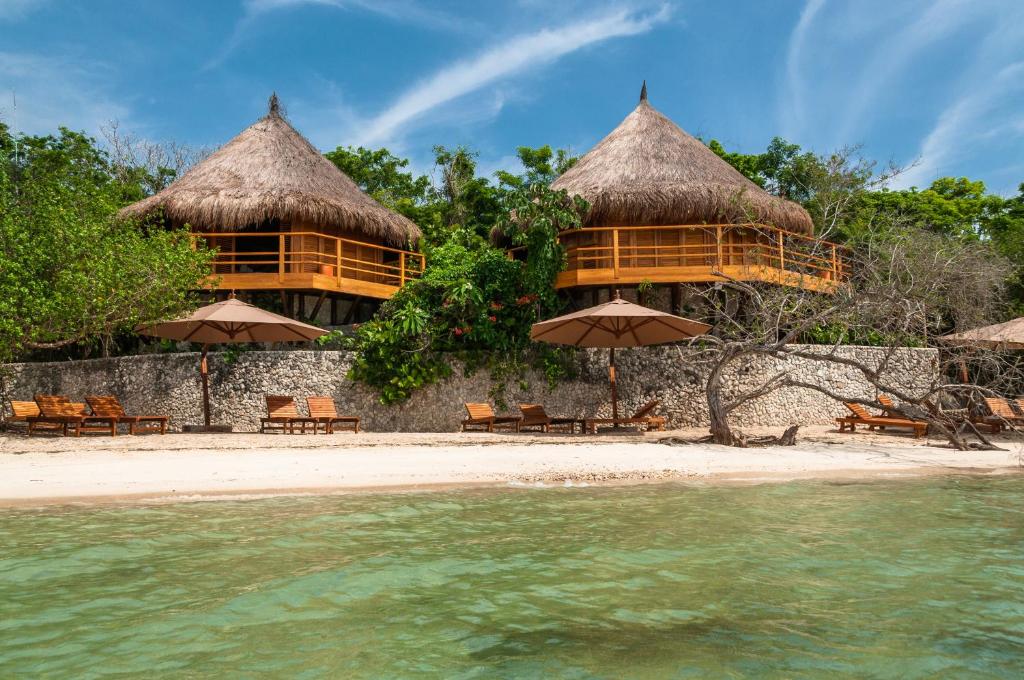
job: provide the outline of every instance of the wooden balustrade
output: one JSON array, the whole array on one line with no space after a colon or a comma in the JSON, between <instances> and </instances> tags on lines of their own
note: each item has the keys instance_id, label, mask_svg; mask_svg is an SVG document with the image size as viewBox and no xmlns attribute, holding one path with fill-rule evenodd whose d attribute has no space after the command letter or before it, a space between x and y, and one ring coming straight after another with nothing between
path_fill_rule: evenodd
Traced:
<instances>
[{"instance_id":1,"label":"wooden balustrade","mask_svg":"<svg viewBox=\"0 0 1024 680\"><path fill-rule=\"evenodd\" d=\"M564 232L559 237L567 252L567 268L557 278L556 287L627 284L645 282L658 283L708 282L729 278L751 281L762 281L828 291L845 279L841 246L768 225L746 224L689 225L589 228Z\"/></svg>"},{"instance_id":2,"label":"wooden balustrade","mask_svg":"<svg viewBox=\"0 0 1024 680\"><path fill-rule=\"evenodd\" d=\"M306 231L296 232L214 232L193 234L193 239L200 239L217 251L213 265L213 276L220 280L220 287L246 290L275 289L305 289L344 292L379 298L388 298L408 281L421 275L426 264L422 254L371 243Z\"/></svg>"}]
</instances>

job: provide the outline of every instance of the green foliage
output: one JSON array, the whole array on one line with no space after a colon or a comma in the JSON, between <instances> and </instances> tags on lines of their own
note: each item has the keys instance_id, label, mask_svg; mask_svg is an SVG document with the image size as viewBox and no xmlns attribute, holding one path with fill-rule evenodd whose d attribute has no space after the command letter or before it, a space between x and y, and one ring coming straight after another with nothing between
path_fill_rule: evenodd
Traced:
<instances>
[{"instance_id":1,"label":"green foliage","mask_svg":"<svg viewBox=\"0 0 1024 680\"><path fill-rule=\"evenodd\" d=\"M76 343L107 342L117 334L131 331L136 325L179 314L192 306L190 292L198 281L209 274L212 254L204 249L194 250L186 232L150 228L114 219L115 213L132 194L112 171L105 154L87 136L63 128L57 136L20 138L17 158L7 130L0 130L0 146L5 154L0 160L0 360L16 357L32 349L61 347Z\"/></svg>"},{"instance_id":2,"label":"green foliage","mask_svg":"<svg viewBox=\"0 0 1024 680\"><path fill-rule=\"evenodd\" d=\"M500 229L514 244L528 246L526 261L510 259L504 250L491 246L474 226L451 225L445 242L427 247L427 268L422 277L410 283L384 304L374 320L361 326L351 344L357 353L350 377L380 389L382 403L403 402L415 390L450 374L452 357L461 357L468 371L487 366L499 382L521 375L524 364L531 359L537 362L550 382L567 372L563 354L531 348L528 331L540 312L547 314L558 308L553 279L565 264L565 252L555 239L560 231L579 227L587 204L538 183L500 194ZM467 159L457 154L441 159L453 169Z\"/></svg>"},{"instance_id":3,"label":"green foliage","mask_svg":"<svg viewBox=\"0 0 1024 680\"><path fill-rule=\"evenodd\" d=\"M373 150L362 147L338 147L324 156L333 163L347 175L363 190L383 205L407 217L419 225L429 225L438 221L437 209L432 200L432 189L430 178L424 175L417 176L403 170L409 166L409 161L395 156L386 148Z\"/></svg>"}]
</instances>

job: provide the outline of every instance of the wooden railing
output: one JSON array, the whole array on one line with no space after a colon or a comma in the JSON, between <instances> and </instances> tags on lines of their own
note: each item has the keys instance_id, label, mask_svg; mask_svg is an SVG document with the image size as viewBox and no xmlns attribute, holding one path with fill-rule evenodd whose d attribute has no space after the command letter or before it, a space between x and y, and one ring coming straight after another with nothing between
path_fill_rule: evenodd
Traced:
<instances>
[{"instance_id":1,"label":"wooden railing","mask_svg":"<svg viewBox=\"0 0 1024 680\"><path fill-rule=\"evenodd\" d=\"M422 254L365 242L306 231L300 232L224 232L196 233L192 235L217 251L213 265L214 275L234 275L247 274L276 276L283 285L292 274L314 274L335 279L340 289L345 279L399 287L409 280L420 277L426 264Z\"/></svg>"},{"instance_id":2,"label":"wooden railing","mask_svg":"<svg viewBox=\"0 0 1024 680\"><path fill-rule=\"evenodd\" d=\"M713 281L732 276L747 280L761 280L826 289L846 278L842 246L764 224L722 224L718 225L691 225L587 228L563 232L559 240L566 247L568 261L566 270L559 278L559 286L612 284L616 282L636 282L646 279L656 282L676 281L680 282ZM522 248L511 251L513 257Z\"/></svg>"}]
</instances>

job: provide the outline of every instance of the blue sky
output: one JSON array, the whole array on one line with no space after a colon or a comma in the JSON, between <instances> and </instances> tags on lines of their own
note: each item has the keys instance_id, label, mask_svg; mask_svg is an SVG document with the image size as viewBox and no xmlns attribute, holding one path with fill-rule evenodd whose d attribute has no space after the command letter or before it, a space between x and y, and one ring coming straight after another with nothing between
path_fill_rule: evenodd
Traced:
<instances>
[{"instance_id":1,"label":"blue sky","mask_svg":"<svg viewBox=\"0 0 1024 680\"><path fill-rule=\"evenodd\" d=\"M695 0L511 0L507 2L428 2L424 0L243 0L139 2L34 0L0 0L0 118L13 123L12 91L17 93L17 128L30 133L50 132L61 124L95 133L108 120L144 138L217 146L263 115L270 91L277 90L293 123L324 151L343 144L385 145L427 172L433 144L467 144L479 152L482 169L514 168L515 146L548 144L586 151L634 107L642 79L648 80L651 102L690 133L718 139L730 149L757 153L777 134L821 153L848 144L862 144L868 157L912 166L896 184L926 186L936 175L963 175L984 180L994 192L1013 193L1024 178L1024 0L780 0L699 2Z\"/></svg>"}]
</instances>

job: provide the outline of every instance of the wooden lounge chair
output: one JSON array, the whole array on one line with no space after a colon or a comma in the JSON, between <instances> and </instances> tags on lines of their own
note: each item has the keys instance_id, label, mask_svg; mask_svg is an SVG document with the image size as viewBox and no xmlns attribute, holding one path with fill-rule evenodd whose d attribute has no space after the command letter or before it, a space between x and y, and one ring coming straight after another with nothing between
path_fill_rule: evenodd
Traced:
<instances>
[{"instance_id":1,"label":"wooden lounge chair","mask_svg":"<svg viewBox=\"0 0 1024 680\"><path fill-rule=\"evenodd\" d=\"M883 431L887 428L903 428L912 429L916 439L922 436L927 432L928 425L926 422L894 417L872 415L862 404L851 402L844 402L845 406L852 412L853 416L840 417L836 419L840 432L849 431L854 432L857 424L867 426L872 432L876 428Z\"/></svg>"},{"instance_id":2,"label":"wooden lounge chair","mask_svg":"<svg viewBox=\"0 0 1024 680\"><path fill-rule=\"evenodd\" d=\"M648 402L635 412L632 416L625 418L589 418L584 421L584 431L595 435L600 425L610 425L614 426L627 425L643 426L648 431L653 430L664 431L666 424L666 417L653 415L653 411L660 405L660 401L655 399Z\"/></svg>"},{"instance_id":3,"label":"wooden lounge chair","mask_svg":"<svg viewBox=\"0 0 1024 680\"><path fill-rule=\"evenodd\" d=\"M494 432L496 428L510 429L519 432L522 420L522 416L497 416L489 403L464 403L469 417L462 421L462 431L469 431L473 429L489 432Z\"/></svg>"},{"instance_id":4,"label":"wooden lounge chair","mask_svg":"<svg viewBox=\"0 0 1024 680\"><path fill-rule=\"evenodd\" d=\"M130 434L134 435L146 432L158 432L162 435L166 433L169 417L160 415L128 415L116 396L87 396L86 401L94 416L109 416L117 419L118 424L124 423L128 425Z\"/></svg>"},{"instance_id":5,"label":"wooden lounge chair","mask_svg":"<svg viewBox=\"0 0 1024 680\"><path fill-rule=\"evenodd\" d=\"M576 423L584 424L581 419L565 417L553 417L548 416L542 404L519 404L522 415L522 420L520 424L520 430L531 428L538 428L543 432L549 432L554 429L560 429L567 430L570 434L575 433Z\"/></svg>"},{"instance_id":6,"label":"wooden lounge chair","mask_svg":"<svg viewBox=\"0 0 1024 680\"><path fill-rule=\"evenodd\" d=\"M355 433L359 432L360 418L355 416L338 416L333 398L326 396L311 396L306 398L307 406L310 417L315 419L317 423L323 425L325 434L334 434L334 423L340 423L346 426L341 429L350 429ZM316 431L316 425L313 430Z\"/></svg>"},{"instance_id":7,"label":"wooden lounge chair","mask_svg":"<svg viewBox=\"0 0 1024 680\"><path fill-rule=\"evenodd\" d=\"M17 423L25 426L27 432L29 425L29 419L38 417L40 414L39 406L33 401L26 401L10 400L11 415L7 422L11 424ZM47 423L38 423L34 429L63 429L62 424L56 423Z\"/></svg>"},{"instance_id":8,"label":"wooden lounge chair","mask_svg":"<svg viewBox=\"0 0 1024 680\"><path fill-rule=\"evenodd\" d=\"M294 434L296 424L300 425L301 433L305 433L306 424L312 425L314 434L317 430L317 422L316 418L300 415L294 397L286 396L266 395L266 400L268 416L261 418L261 427L260 432L277 431L284 433Z\"/></svg>"},{"instance_id":9,"label":"wooden lounge chair","mask_svg":"<svg viewBox=\"0 0 1024 680\"><path fill-rule=\"evenodd\" d=\"M104 416L91 416L86 414L84 404L70 402L66 397L54 395L35 395L35 402L39 409L39 415L27 417L29 437L39 429L40 424L59 425L64 435L68 436L73 431L75 436L79 436L84 432L98 432L117 436L117 422L115 418Z\"/></svg>"},{"instance_id":10,"label":"wooden lounge chair","mask_svg":"<svg viewBox=\"0 0 1024 680\"><path fill-rule=\"evenodd\" d=\"M997 397L986 397L984 400L991 415L982 417L976 421L978 424L987 425L993 433L998 433L1003 429L1009 426L1024 425L1024 416L1016 412L1008 399ZM1022 400L1017 400L1019 406Z\"/></svg>"}]
</instances>

